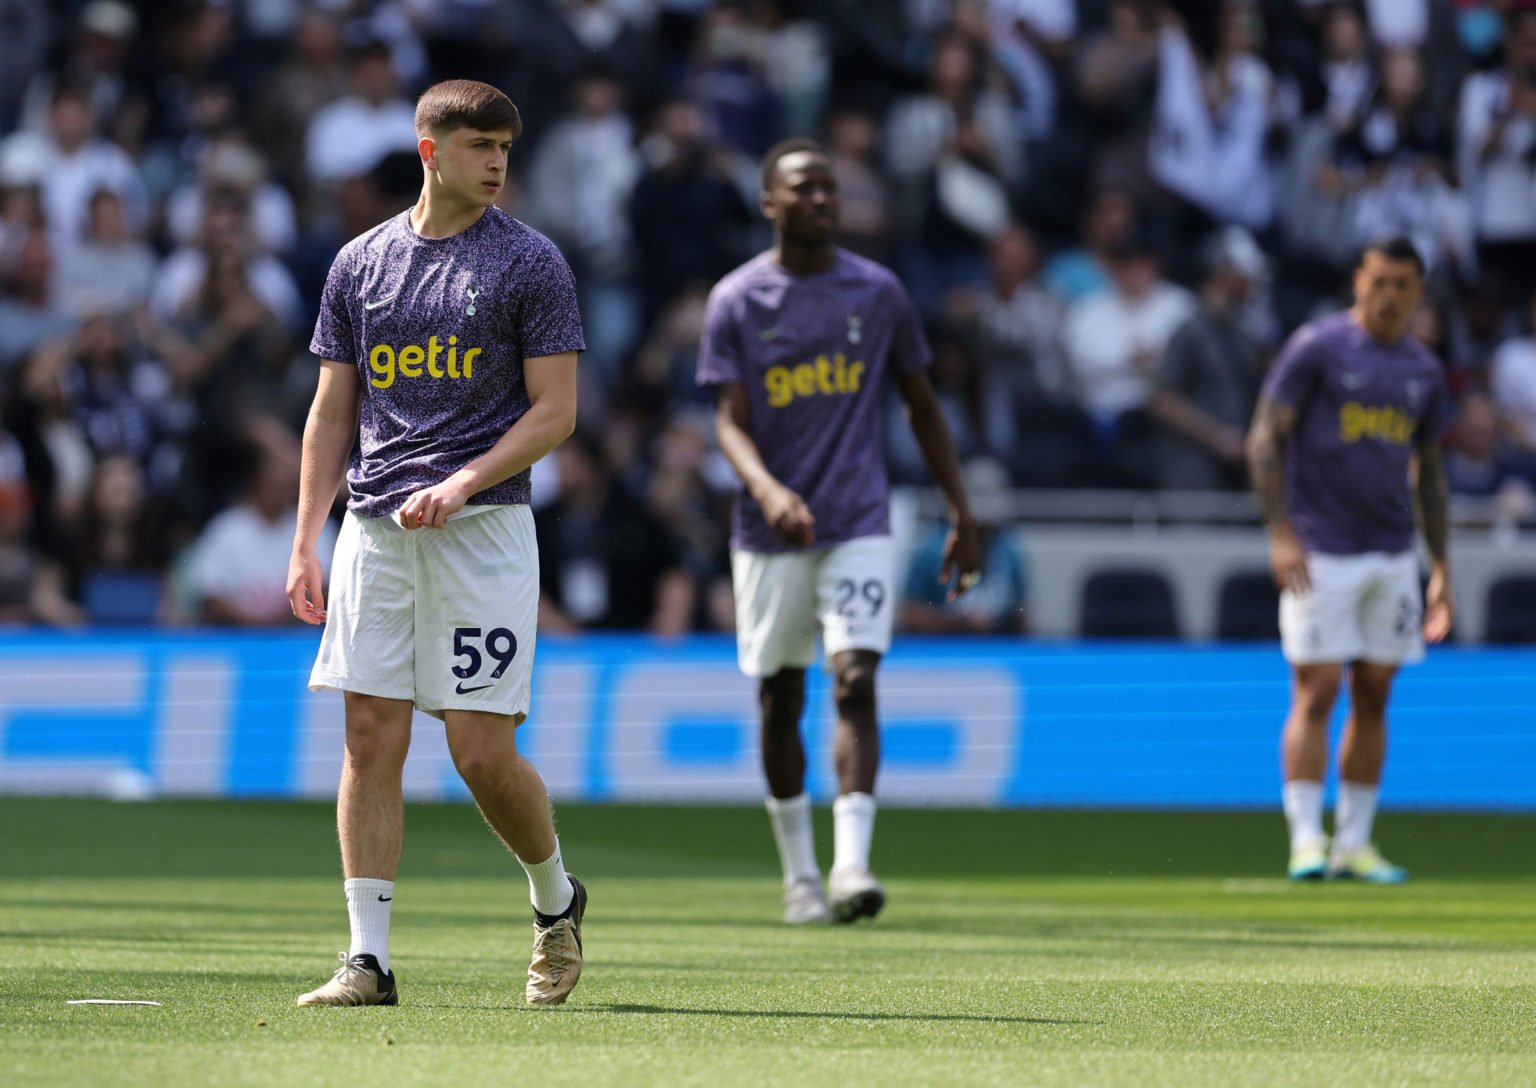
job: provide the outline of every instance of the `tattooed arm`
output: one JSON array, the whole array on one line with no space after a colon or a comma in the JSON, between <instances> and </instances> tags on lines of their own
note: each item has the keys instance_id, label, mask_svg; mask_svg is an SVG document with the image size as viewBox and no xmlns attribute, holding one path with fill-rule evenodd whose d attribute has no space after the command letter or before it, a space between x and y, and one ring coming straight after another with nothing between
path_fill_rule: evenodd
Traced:
<instances>
[{"instance_id":1,"label":"tattooed arm","mask_svg":"<svg viewBox=\"0 0 1536 1088\"><path fill-rule=\"evenodd\" d=\"M1284 443L1294 429L1298 414L1294 407L1266 396L1260 399L1246 445L1250 474L1270 538L1271 569L1277 584L1284 589L1303 594L1309 587L1305 552L1295 535L1285 510L1282 454Z\"/></svg>"},{"instance_id":2,"label":"tattooed arm","mask_svg":"<svg viewBox=\"0 0 1536 1088\"><path fill-rule=\"evenodd\" d=\"M1440 445L1431 428L1421 430L1417 445L1418 474L1417 487L1422 528L1431 559L1431 577L1426 588L1425 637L1432 642L1440 642L1449 632L1455 612L1449 577L1448 544L1448 489Z\"/></svg>"}]
</instances>

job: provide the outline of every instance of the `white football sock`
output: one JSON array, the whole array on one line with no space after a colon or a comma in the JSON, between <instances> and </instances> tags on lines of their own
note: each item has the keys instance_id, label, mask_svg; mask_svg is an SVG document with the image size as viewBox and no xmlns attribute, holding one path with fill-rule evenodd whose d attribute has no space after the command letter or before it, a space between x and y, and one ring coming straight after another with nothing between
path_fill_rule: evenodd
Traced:
<instances>
[{"instance_id":1,"label":"white football sock","mask_svg":"<svg viewBox=\"0 0 1536 1088\"><path fill-rule=\"evenodd\" d=\"M867 871L876 812L876 799L868 793L850 793L838 796L833 805L835 847L833 870L853 869Z\"/></svg>"},{"instance_id":2,"label":"white football sock","mask_svg":"<svg viewBox=\"0 0 1536 1088\"><path fill-rule=\"evenodd\" d=\"M1342 854L1361 849L1370 844L1374 819L1379 795L1379 787L1375 785L1345 782L1341 781L1336 805L1335 822L1336 829L1335 850Z\"/></svg>"},{"instance_id":3,"label":"white football sock","mask_svg":"<svg viewBox=\"0 0 1536 1088\"><path fill-rule=\"evenodd\" d=\"M820 880L820 873L816 862L809 796L802 793L786 800L769 797L765 799L782 868L785 887L800 879Z\"/></svg>"},{"instance_id":4,"label":"white football sock","mask_svg":"<svg viewBox=\"0 0 1536 1088\"><path fill-rule=\"evenodd\" d=\"M574 897L574 890L565 871L558 838L554 851L545 861L534 864L518 859L528 876L530 887L530 898L535 910L544 915L558 916L568 908Z\"/></svg>"},{"instance_id":5,"label":"white football sock","mask_svg":"<svg viewBox=\"0 0 1536 1088\"><path fill-rule=\"evenodd\" d=\"M1293 780L1283 783L1283 804L1290 831L1290 842L1292 854L1304 847L1316 846L1323 841L1323 785L1320 781Z\"/></svg>"},{"instance_id":6,"label":"white football sock","mask_svg":"<svg viewBox=\"0 0 1536 1088\"><path fill-rule=\"evenodd\" d=\"M389 931L395 884L393 881L371 878L352 878L344 881L351 935L348 958L364 953L373 955L386 975L390 971L389 948Z\"/></svg>"}]
</instances>

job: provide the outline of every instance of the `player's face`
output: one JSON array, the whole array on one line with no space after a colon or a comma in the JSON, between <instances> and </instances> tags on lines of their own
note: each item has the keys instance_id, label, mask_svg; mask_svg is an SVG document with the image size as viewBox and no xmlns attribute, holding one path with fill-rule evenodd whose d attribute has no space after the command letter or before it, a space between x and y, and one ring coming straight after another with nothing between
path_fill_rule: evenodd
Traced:
<instances>
[{"instance_id":1,"label":"player's face","mask_svg":"<svg viewBox=\"0 0 1536 1088\"><path fill-rule=\"evenodd\" d=\"M837 183L829 161L825 156L811 151L791 153L780 158L775 171L773 187L763 197L764 212L779 228L784 237L801 242L820 243L829 241L837 229L839 210Z\"/></svg>"},{"instance_id":2,"label":"player's face","mask_svg":"<svg viewBox=\"0 0 1536 1088\"><path fill-rule=\"evenodd\" d=\"M1397 260L1375 251L1368 252L1354 276L1355 298L1368 330L1374 335L1391 338L1401 335L1419 302L1423 291L1423 281L1415 263L1410 260Z\"/></svg>"},{"instance_id":3,"label":"player's face","mask_svg":"<svg viewBox=\"0 0 1536 1088\"><path fill-rule=\"evenodd\" d=\"M421 153L434 163L440 186L447 192L469 203L487 207L495 203L506 181L507 159L513 136L509 130L489 131L459 128L437 138L426 137L421 140Z\"/></svg>"}]
</instances>

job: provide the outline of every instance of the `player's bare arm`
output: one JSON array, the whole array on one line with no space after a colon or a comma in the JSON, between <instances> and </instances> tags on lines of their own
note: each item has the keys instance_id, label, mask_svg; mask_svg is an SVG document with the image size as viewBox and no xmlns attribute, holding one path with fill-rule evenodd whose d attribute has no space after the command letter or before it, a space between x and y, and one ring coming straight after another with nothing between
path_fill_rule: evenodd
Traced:
<instances>
[{"instance_id":1,"label":"player's bare arm","mask_svg":"<svg viewBox=\"0 0 1536 1088\"><path fill-rule=\"evenodd\" d=\"M1448 543L1448 487L1440 445L1433 434L1422 433L1417 444L1417 488L1422 528L1431 560L1431 575L1427 586L1424 631L1425 638L1431 642L1440 642L1449 634L1454 616L1454 605L1449 576Z\"/></svg>"},{"instance_id":2,"label":"player's bare arm","mask_svg":"<svg viewBox=\"0 0 1536 1088\"><path fill-rule=\"evenodd\" d=\"M1278 587L1300 594L1309 590L1305 551L1293 530L1285 510L1282 448L1297 422L1297 409L1268 397L1261 397L1246 445L1250 476L1270 538L1271 569Z\"/></svg>"},{"instance_id":3,"label":"player's bare arm","mask_svg":"<svg viewBox=\"0 0 1536 1088\"><path fill-rule=\"evenodd\" d=\"M318 539L344 477L348 457L357 435L360 397L360 380L355 365L324 359L320 370L316 394L307 418L303 436L299 499L296 529L287 582L288 597L294 616L307 623L317 625L326 621L322 567L316 553Z\"/></svg>"},{"instance_id":4,"label":"player's bare arm","mask_svg":"<svg viewBox=\"0 0 1536 1088\"><path fill-rule=\"evenodd\" d=\"M399 511L400 524L407 529L445 527L448 517L460 510L473 495L517 475L563 442L575 429L577 405L577 353L570 352L524 360L524 376L530 403L528 411L486 452L442 482L411 494Z\"/></svg>"},{"instance_id":5,"label":"player's bare arm","mask_svg":"<svg viewBox=\"0 0 1536 1088\"><path fill-rule=\"evenodd\" d=\"M930 470L945 496L950 509L951 529L945 542L939 580L948 587L947 599L952 601L976 584L981 574L980 536L961 481L958 461L951 434L926 372L916 371L896 375L898 387L905 402L909 423Z\"/></svg>"},{"instance_id":6,"label":"player's bare arm","mask_svg":"<svg viewBox=\"0 0 1536 1088\"><path fill-rule=\"evenodd\" d=\"M719 385L717 396L716 427L719 447L742 481L747 493L762 509L766 522L785 543L808 547L814 540L814 518L801 496L781 483L769 472L750 432L750 406L746 390L739 381Z\"/></svg>"}]
</instances>

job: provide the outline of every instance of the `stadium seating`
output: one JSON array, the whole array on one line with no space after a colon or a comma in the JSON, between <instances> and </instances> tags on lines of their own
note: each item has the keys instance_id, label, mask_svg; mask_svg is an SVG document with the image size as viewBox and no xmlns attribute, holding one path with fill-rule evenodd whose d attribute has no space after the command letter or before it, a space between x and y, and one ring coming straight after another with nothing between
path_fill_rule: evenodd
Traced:
<instances>
[{"instance_id":1,"label":"stadium seating","mask_svg":"<svg viewBox=\"0 0 1536 1088\"><path fill-rule=\"evenodd\" d=\"M1495 581L1488 591L1484 638L1490 643L1536 643L1536 574L1505 575Z\"/></svg>"},{"instance_id":2,"label":"stadium seating","mask_svg":"<svg viewBox=\"0 0 1536 1088\"><path fill-rule=\"evenodd\" d=\"M1265 569L1239 572L1228 576L1221 584L1218 598L1216 632L1218 639L1272 641L1279 638L1278 614L1279 594L1271 573Z\"/></svg>"},{"instance_id":3,"label":"stadium seating","mask_svg":"<svg viewBox=\"0 0 1536 1088\"><path fill-rule=\"evenodd\" d=\"M1155 570L1138 568L1113 568L1097 571L1085 580L1081 594L1079 627L1081 636L1095 638L1176 639L1180 637L1181 629L1171 585L1163 574Z\"/></svg>"}]
</instances>

